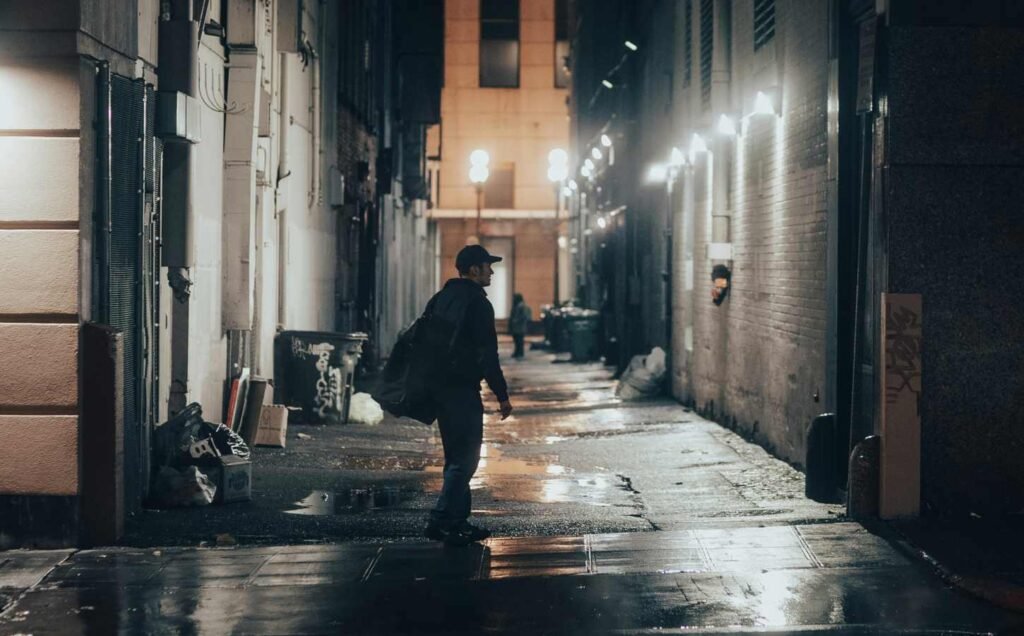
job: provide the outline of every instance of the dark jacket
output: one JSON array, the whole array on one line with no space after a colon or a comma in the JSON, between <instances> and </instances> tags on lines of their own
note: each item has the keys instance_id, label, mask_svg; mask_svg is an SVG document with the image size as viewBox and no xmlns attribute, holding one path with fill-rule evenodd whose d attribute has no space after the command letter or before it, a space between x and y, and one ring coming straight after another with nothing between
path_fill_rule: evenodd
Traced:
<instances>
[{"instance_id":1,"label":"dark jacket","mask_svg":"<svg viewBox=\"0 0 1024 636\"><path fill-rule=\"evenodd\" d=\"M512 309L509 319L509 333L513 335L525 335L528 329L529 323L532 317L532 312L530 307L525 302L519 301Z\"/></svg>"},{"instance_id":2,"label":"dark jacket","mask_svg":"<svg viewBox=\"0 0 1024 636\"><path fill-rule=\"evenodd\" d=\"M449 380L453 383L479 386L480 380L485 380L499 401L508 401L507 384L499 363L494 310L483 288L478 284L467 279L458 278L448 280L443 289L436 294L428 304L428 311L445 320L461 325L452 350L453 363Z\"/></svg>"}]
</instances>

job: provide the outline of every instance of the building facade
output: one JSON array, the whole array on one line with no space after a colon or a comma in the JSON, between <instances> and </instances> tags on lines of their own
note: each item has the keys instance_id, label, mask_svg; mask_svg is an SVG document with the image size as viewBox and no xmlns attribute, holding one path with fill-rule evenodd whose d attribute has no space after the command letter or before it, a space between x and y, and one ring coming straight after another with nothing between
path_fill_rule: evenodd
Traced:
<instances>
[{"instance_id":1,"label":"building facade","mask_svg":"<svg viewBox=\"0 0 1024 636\"><path fill-rule=\"evenodd\" d=\"M18 0L0 6L0 335L0 546L115 542L125 517L142 504L149 482L151 438L155 426L194 401L201 403L206 420L221 421L229 382L244 369L257 376L274 377L274 336L281 330L368 331L373 353L389 347L398 323L410 319L428 294L435 258L427 220L425 130L438 122L442 15L440 2L334 2L286 0L150 0L26 2ZM424 109L401 109L411 77L419 78L415 94ZM422 25L414 43L398 36L413 20ZM388 259L392 249L404 249L412 258Z\"/></svg>"},{"instance_id":2,"label":"building facade","mask_svg":"<svg viewBox=\"0 0 1024 636\"><path fill-rule=\"evenodd\" d=\"M440 259L439 282L456 275L453 264L456 252L469 242L481 242L487 249L504 257L489 292L499 320L508 317L513 292L522 293L537 317L538 306L554 302L557 288L559 300L571 299L566 248L559 248L559 235L565 236L567 215L561 193L565 183L548 179L549 155L554 148L568 148L567 78L563 63L568 44L566 3L550 0L448 0L445 4L445 66L441 126L431 134L431 155L437 157L437 206L429 215L437 221ZM471 152L479 149L489 153L489 176L478 194L469 176ZM481 209L479 225L477 210L478 202ZM562 213L556 219L556 206Z\"/></svg>"},{"instance_id":3,"label":"building facade","mask_svg":"<svg viewBox=\"0 0 1024 636\"><path fill-rule=\"evenodd\" d=\"M621 366L658 345L670 352L669 390L683 403L752 437L779 456L802 467L808 459L808 427L817 416L826 415L828 457L840 489L846 488L846 461L855 445L870 434L881 438L879 506L883 517L974 510L1006 512L1020 508L1019 473L1011 468L1021 441L1012 402L1023 390L1019 366L1021 319L990 321L990 308L1001 316L1018 315L1022 296L975 274L980 271L1020 272L1019 223L1008 211L1020 197L994 185L1019 173L1020 126L1009 122L1014 96L1007 59L1019 59L1022 15L1004 2L982 2L969 8L938 3L786 0L653 0L572 3L572 98L574 171L581 186L572 203L578 210L576 274L585 304L604 311L608 358ZM604 149L603 159L584 170L594 148ZM727 295L715 290L714 276L729 284Z\"/></svg>"}]
</instances>

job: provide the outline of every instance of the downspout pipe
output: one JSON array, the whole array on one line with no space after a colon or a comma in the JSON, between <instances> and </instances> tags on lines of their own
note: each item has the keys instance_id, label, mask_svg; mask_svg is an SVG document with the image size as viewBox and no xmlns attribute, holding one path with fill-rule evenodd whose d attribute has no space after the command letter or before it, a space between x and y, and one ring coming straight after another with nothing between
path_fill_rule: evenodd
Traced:
<instances>
[{"instance_id":1,"label":"downspout pipe","mask_svg":"<svg viewBox=\"0 0 1024 636\"><path fill-rule=\"evenodd\" d=\"M275 216L278 225L277 276L277 322L278 330L285 329L287 314L286 310L287 304L286 286L287 278L287 215L288 199L286 195L281 202L282 184L291 174L289 157L290 115L288 92L289 62L288 53L279 53L280 68L279 105L279 129L278 133L279 147L278 172L275 185Z\"/></svg>"},{"instance_id":2,"label":"downspout pipe","mask_svg":"<svg viewBox=\"0 0 1024 636\"><path fill-rule=\"evenodd\" d=\"M192 177L195 155L193 144L169 138L164 150L163 171L162 251L161 260L168 268L168 282L173 292L170 341L171 375L168 406L169 413L173 414L181 411L187 403L189 374L190 296L191 281L188 270L194 265L194 211L191 204L193 187ZM198 92L198 51L201 25L197 21L192 0L171 0L161 4L158 57L161 91L182 93L194 99Z\"/></svg>"}]
</instances>

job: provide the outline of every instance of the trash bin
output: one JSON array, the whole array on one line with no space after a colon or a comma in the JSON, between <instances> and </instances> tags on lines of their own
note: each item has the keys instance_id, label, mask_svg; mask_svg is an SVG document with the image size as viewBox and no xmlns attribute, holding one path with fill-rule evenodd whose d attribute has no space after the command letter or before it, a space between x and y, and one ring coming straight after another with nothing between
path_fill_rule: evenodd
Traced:
<instances>
[{"instance_id":1,"label":"trash bin","mask_svg":"<svg viewBox=\"0 0 1024 636\"><path fill-rule=\"evenodd\" d=\"M599 318L599 313L592 310L577 310L565 317L568 334L569 346L572 362L589 362L599 358L599 340L598 336Z\"/></svg>"},{"instance_id":2,"label":"trash bin","mask_svg":"<svg viewBox=\"0 0 1024 636\"><path fill-rule=\"evenodd\" d=\"M354 380L354 373L362 351L362 347L368 336L364 333L346 333L303 331L283 331L278 334L275 344L275 401L289 406L301 408L302 421L308 423L343 423L347 421Z\"/></svg>"},{"instance_id":3,"label":"trash bin","mask_svg":"<svg viewBox=\"0 0 1024 636\"><path fill-rule=\"evenodd\" d=\"M551 305L543 305L541 308L541 318L543 322L545 341L545 346L551 350L555 349L556 338L555 327L558 318L559 308Z\"/></svg>"}]
</instances>

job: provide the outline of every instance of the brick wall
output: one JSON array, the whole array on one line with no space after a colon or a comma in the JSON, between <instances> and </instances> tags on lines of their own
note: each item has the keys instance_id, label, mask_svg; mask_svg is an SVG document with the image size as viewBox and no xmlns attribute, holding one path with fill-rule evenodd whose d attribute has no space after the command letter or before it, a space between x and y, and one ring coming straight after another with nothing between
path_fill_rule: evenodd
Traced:
<instances>
[{"instance_id":1,"label":"brick wall","mask_svg":"<svg viewBox=\"0 0 1024 636\"><path fill-rule=\"evenodd\" d=\"M694 190L693 349L689 362L688 395L680 395L721 421L749 433L779 456L796 463L803 462L805 430L812 418L824 409L819 400L825 388L826 288L826 114L828 71L827 4L778 0L776 8L776 33L774 41L754 54L752 33L752 0L742 0L732 5L732 61L728 83L716 83L714 103L734 113L751 113L755 92L775 86L781 93L781 118L769 115L749 118L746 134L734 140L716 139L712 146L715 156L698 157L692 177ZM710 270L716 262L707 258L707 246L713 238L711 213L729 215L728 241L732 244L732 289L725 303L716 307L710 300ZM689 117L708 126L720 113L699 111L699 106ZM729 186L716 186L728 174Z\"/></svg>"}]
</instances>

